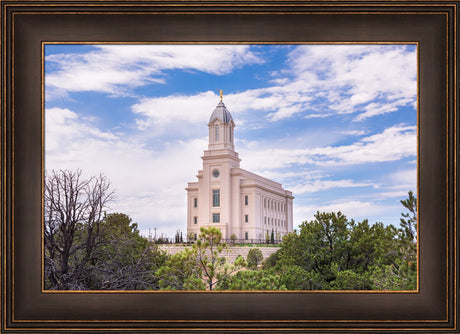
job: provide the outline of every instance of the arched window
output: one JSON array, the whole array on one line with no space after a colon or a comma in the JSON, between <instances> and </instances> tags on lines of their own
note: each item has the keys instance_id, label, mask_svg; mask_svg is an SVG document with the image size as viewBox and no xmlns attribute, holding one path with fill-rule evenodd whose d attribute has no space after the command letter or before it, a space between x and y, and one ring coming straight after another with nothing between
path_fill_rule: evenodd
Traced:
<instances>
[{"instance_id":1,"label":"arched window","mask_svg":"<svg viewBox=\"0 0 460 334\"><path fill-rule=\"evenodd\" d=\"M219 125L216 125L215 128L215 141L219 141Z\"/></svg>"}]
</instances>

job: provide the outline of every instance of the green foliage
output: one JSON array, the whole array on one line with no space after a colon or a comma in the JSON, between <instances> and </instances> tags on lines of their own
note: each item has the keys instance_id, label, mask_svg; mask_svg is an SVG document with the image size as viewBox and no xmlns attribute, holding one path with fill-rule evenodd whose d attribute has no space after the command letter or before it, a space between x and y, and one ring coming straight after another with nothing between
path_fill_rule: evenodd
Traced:
<instances>
[{"instance_id":1,"label":"green foliage","mask_svg":"<svg viewBox=\"0 0 460 334\"><path fill-rule=\"evenodd\" d=\"M350 250L347 241L349 235L348 226L348 222L345 216L340 213L316 213L315 220L310 222L303 222L300 226L299 234L292 233L285 236L280 252L280 259L277 264L278 268L287 267L295 265L300 267L306 271L319 274L322 279L321 289L325 289L329 288L329 283L335 279L335 274L332 266L337 265L340 269L345 269L350 260Z\"/></svg>"},{"instance_id":2,"label":"green foliage","mask_svg":"<svg viewBox=\"0 0 460 334\"><path fill-rule=\"evenodd\" d=\"M77 225L77 229L71 242L78 246L68 260L69 285L86 290L150 290L159 288L158 280L154 273L166 260L167 256L154 245L150 245L148 241L139 234L138 226L127 215L120 213L113 213L104 216L102 220L92 226L82 223ZM51 284L47 279L44 284ZM60 238L59 233L54 236Z\"/></svg>"},{"instance_id":3,"label":"green foliage","mask_svg":"<svg viewBox=\"0 0 460 334\"><path fill-rule=\"evenodd\" d=\"M412 240L416 240L417 228L417 201L412 191L408 191L408 198L400 201L403 206L410 212L400 214L404 217L400 219L400 220L403 231L403 236L411 239Z\"/></svg>"},{"instance_id":4,"label":"green foliage","mask_svg":"<svg viewBox=\"0 0 460 334\"><path fill-rule=\"evenodd\" d=\"M325 284L320 274L316 273L312 271L306 271L301 267L296 265L292 265L294 266L284 267L281 276L282 277L281 282L288 290L320 290Z\"/></svg>"},{"instance_id":5,"label":"green foliage","mask_svg":"<svg viewBox=\"0 0 460 334\"><path fill-rule=\"evenodd\" d=\"M367 220L360 222L349 220L340 212L323 213L317 212L313 221L302 223L298 232L287 234L284 238L280 250L268 258L264 263L263 269L272 269L282 277L282 284L289 290L363 290L379 289L394 290L407 290L416 289L416 259L416 243L405 227L398 229L391 225L386 226L381 223L370 225ZM409 199L404 203L415 203L415 199ZM416 211L412 211L412 218L416 217Z\"/></svg>"},{"instance_id":6,"label":"green foliage","mask_svg":"<svg viewBox=\"0 0 460 334\"><path fill-rule=\"evenodd\" d=\"M154 245L150 245L148 241L139 234L138 225L131 220L127 215L120 213L114 213L106 216L100 227L103 232L101 234L100 246L95 250L92 262L94 271L93 280L93 288L98 289L123 290L158 289L158 280L154 274L157 268L163 264L167 256Z\"/></svg>"},{"instance_id":7,"label":"green foliage","mask_svg":"<svg viewBox=\"0 0 460 334\"><path fill-rule=\"evenodd\" d=\"M415 290L417 287L417 267L416 263L411 262L397 261L397 263L380 267L373 267L371 273L371 278L373 285L373 289L378 290Z\"/></svg>"},{"instance_id":8,"label":"green foliage","mask_svg":"<svg viewBox=\"0 0 460 334\"><path fill-rule=\"evenodd\" d=\"M156 273L159 279L159 285L161 289L176 290L190 290L219 289L223 285L228 284L228 279L233 272L247 265L242 257L236 259L234 265L229 264L226 259L221 253L227 248L226 244L221 242L222 238L222 233L218 228L212 227L207 228L201 227L199 237L195 244L193 244L191 249L187 249L172 256Z\"/></svg>"},{"instance_id":9,"label":"green foliage","mask_svg":"<svg viewBox=\"0 0 460 334\"><path fill-rule=\"evenodd\" d=\"M269 269L275 267L275 266L280 259L280 252L278 249L276 252L272 254L267 258L263 261L262 265L263 269Z\"/></svg>"},{"instance_id":10,"label":"green foliage","mask_svg":"<svg viewBox=\"0 0 460 334\"><path fill-rule=\"evenodd\" d=\"M227 247L225 243L221 243L222 235L221 231L217 228L212 226L208 228L201 227L199 238L193 247L197 254L197 260L207 280L209 290L213 289L217 279L217 275L221 270L225 270L226 258L220 255Z\"/></svg>"},{"instance_id":11,"label":"green foliage","mask_svg":"<svg viewBox=\"0 0 460 334\"><path fill-rule=\"evenodd\" d=\"M260 249L256 248L253 248L249 250L247 257L247 263L250 268L257 268L258 264L263 260L263 255Z\"/></svg>"},{"instance_id":12,"label":"green foliage","mask_svg":"<svg viewBox=\"0 0 460 334\"><path fill-rule=\"evenodd\" d=\"M282 286L280 276L271 272L262 270L244 270L238 272L234 275L228 278L226 282L219 287L219 290L286 290L285 286Z\"/></svg>"},{"instance_id":13,"label":"green foliage","mask_svg":"<svg viewBox=\"0 0 460 334\"><path fill-rule=\"evenodd\" d=\"M189 243L194 242L195 238L194 239L194 234L193 232L189 232L187 236L187 239Z\"/></svg>"},{"instance_id":14,"label":"green foliage","mask_svg":"<svg viewBox=\"0 0 460 334\"><path fill-rule=\"evenodd\" d=\"M349 269L337 272L335 280L331 284L331 290L372 290L372 283L370 279L370 274L367 272L357 273Z\"/></svg>"},{"instance_id":15,"label":"green foliage","mask_svg":"<svg viewBox=\"0 0 460 334\"><path fill-rule=\"evenodd\" d=\"M169 258L164 265L155 273L159 280L159 287L163 290L206 290L206 285L203 279L203 273L201 267L198 262L197 252L196 249L187 248L183 251L177 253Z\"/></svg>"}]
</instances>

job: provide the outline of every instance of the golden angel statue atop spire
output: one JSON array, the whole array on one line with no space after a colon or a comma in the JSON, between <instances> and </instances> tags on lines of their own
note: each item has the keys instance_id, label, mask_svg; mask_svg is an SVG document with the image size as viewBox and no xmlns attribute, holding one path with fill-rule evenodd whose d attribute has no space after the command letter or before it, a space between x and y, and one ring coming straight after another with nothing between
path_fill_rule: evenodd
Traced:
<instances>
[{"instance_id":1,"label":"golden angel statue atop spire","mask_svg":"<svg viewBox=\"0 0 460 334\"><path fill-rule=\"evenodd\" d=\"M218 91L220 95L220 102L223 102L223 90L218 90Z\"/></svg>"}]
</instances>

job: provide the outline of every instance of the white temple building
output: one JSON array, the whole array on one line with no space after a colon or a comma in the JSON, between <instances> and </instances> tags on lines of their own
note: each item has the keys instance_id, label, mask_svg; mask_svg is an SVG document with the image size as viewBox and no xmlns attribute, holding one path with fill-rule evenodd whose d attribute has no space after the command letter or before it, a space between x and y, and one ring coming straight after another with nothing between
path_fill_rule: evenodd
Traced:
<instances>
[{"instance_id":1,"label":"white temple building","mask_svg":"<svg viewBox=\"0 0 460 334\"><path fill-rule=\"evenodd\" d=\"M202 157L203 161L203 169L198 171L197 182L188 182L187 193L187 235L196 239L200 232L200 227L214 226L221 230L223 239L230 239L233 234L240 240L245 240L249 242L264 241L271 237L272 231L275 239L279 240L287 233L293 231L293 199L292 192L283 189L281 184L240 168L240 160L238 154L234 149L234 132L235 124L230 113L222 101L222 94L221 100L211 115L208 123L209 133L209 144Z\"/></svg>"}]
</instances>

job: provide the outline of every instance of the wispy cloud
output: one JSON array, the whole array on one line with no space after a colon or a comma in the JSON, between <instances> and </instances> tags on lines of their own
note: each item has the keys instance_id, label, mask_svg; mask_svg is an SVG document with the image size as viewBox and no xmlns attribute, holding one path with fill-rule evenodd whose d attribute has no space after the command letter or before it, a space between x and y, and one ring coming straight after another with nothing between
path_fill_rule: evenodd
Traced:
<instances>
[{"instance_id":1,"label":"wispy cloud","mask_svg":"<svg viewBox=\"0 0 460 334\"><path fill-rule=\"evenodd\" d=\"M416 155L416 126L401 126L397 125L386 129L383 132L363 138L350 145L320 147L310 148L288 147L290 148L274 147L264 148L265 144L252 142L248 148L243 148L241 156L245 156L245 163L248 169L261 170L269 168L274 169L306 164L320 166L335 166L354 165L398 160L404 158Z\"/></svg>"},{"instance_id":2,"label":"wispy cloud","mask_svg":"<svg viewBox=\"0 0 460 334\"><path fill-rule=\"evenodd\" d=\"M308 193L312 193L331 189L336 188L343 188L366 187L376 187L372 182L356 182L352 180L328 180L316 179L306 183L302 183L290 188L291 191L297 195Z\"/></svg>"},{"instance_id":3,"label":"wispy cloud","mask_svg":"<svg viewBox=\"0 0 460 334\"><path fill-rule=\"evenodd\" d=\"M382 45L383 46L353 45L305 45L297 47L290 55L289 60L291 67L290 72L297 80L310 87L314 87L316 96L320 92L325 100L322 110L319 108L309 116L321 117L321 115L332 115L331 111L339 114L356 113L363 114L356 117L357 121L383 113L396 111L401 106L408 106L412 107L416 98L416 52L408 52L406 46ZM372 102L377 99L393 105L390 107L379 106Z\"/></svg>"},{"instance_id":4,"label":"wispy cloud","mask_svg":"<svg viewBox=\"0 0 460 334\"><path fill-rule=\"evenodd\" d=\"M238 67L263 62L247 45L221 46L217 45L96 45L94 50L87 53L61 54L48 55L45 62L54 69L45 78L48 99L52 99L56 95L64 96L67 92L84 92L93 91L122 96L132 94L133 88L151 83L165 83L166 77L165 71L174 69L187 70L194 70L219 75L223 75Z\"/></svg>"},{"instance_id":5,"label":"wispy cloud","mask_svg":"<svg viewBox=\"0 0 460 334\"><path fill-rule=\"evenodd\" d=\"M294 216L297 221L309 221L314 220L314 215L317 211L322 212L341 212L347 216L347 218L357 220L357 221L380 216L390 209L394 210L394 206L383 205L377 202L371 201L344 200L342 201L337 201L329 204L305 206L294 206ZM374 223L375 221L370 220L370 223Z\"/></svg>"},{"instance_id":6,"label":"wispy cloud","mask_svg":"<svg viewBox=\"0 0 460 334\"><path fill-rule=\"evenodd\" d=\"M196 95L186 96L182 95L172 96L167 96L159 98L143 98L136 104L132 106L132 112L140 116L135 120L139 130L143 130L168 126L172 123L177 122L188 125L205 124L212 111L216 106L217 96L216 92L207 91Z\"/></svg>"}]
</instances>

